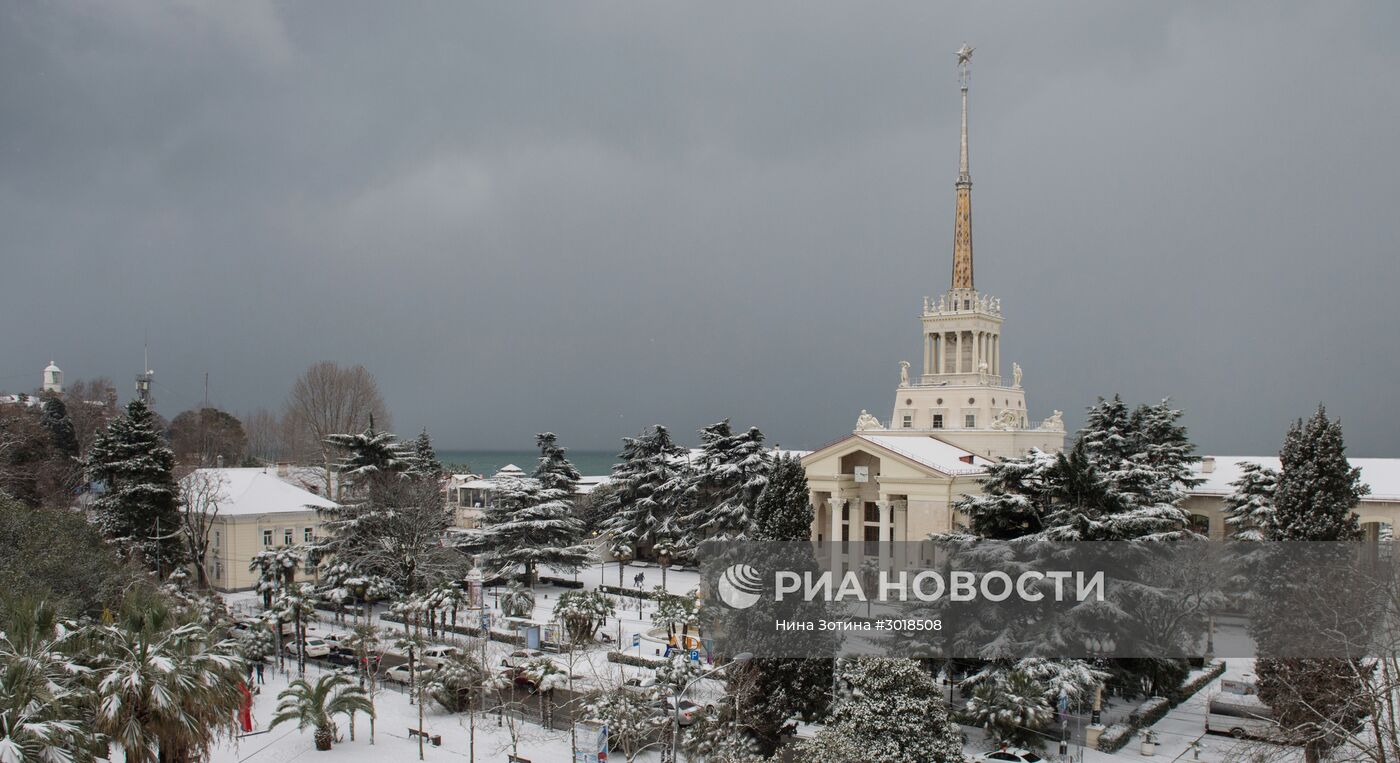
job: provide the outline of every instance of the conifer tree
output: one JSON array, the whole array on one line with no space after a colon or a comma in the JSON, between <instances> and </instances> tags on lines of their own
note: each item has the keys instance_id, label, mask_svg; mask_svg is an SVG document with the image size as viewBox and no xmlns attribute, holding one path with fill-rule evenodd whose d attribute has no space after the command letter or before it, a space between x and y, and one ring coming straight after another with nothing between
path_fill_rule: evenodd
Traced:
<instances>
[{"instance_id":1,"label":"conifer tree","mask_svg":"<svg viewBox=\"0 0 1400 763\"><path fill-rule=\"evenodd\" d=\"M1276 540L1346 541L1361 539L1362 533L1353 508L1370 489L1360 481L1360 469L1351 467L1346 455L1340 421L1329 421L1324 408L1320 405L1317 411L1307 422L1299 420L1290 428L1280 453L1281 471L1274 492L1276 528L1271 537Z\"/></svg>"},{"instance_id":2,"label":"conifer tree","mask_svg":"<svg viewBox=\"0 0 1400 763\"><path fill-rule=\"evenodd\" d=\"M48 432L52 446L57 453L67 458L77 458L80 454L74 427L62 398L55 394L46 394L43 399L41 425Z\"/></svg>"},{"instance_id":3,"label":"conifer tree","mask_svg":"<svg viewBox=\"0 0 1400 763\"><path fill-rule=\"evenodd\" d=\"M545 489L566 491L567 495L573 495L582 476L566 456L566 449L558 445L556 435L551 432L537 434L536 442L541 454L533 476Z\"/></svg>"},{"instance_id":4,"label":"conifer tree","mask_svg":"<svg viewBox=\"0 0 1400 763\"><path fill-rule=\"evenodd\" d=\"M810 539L814 514L810 501L809 487L801 461L796 456L780 455L775 459L769 479L756 501L754 515L755 539L771 541L805 541Z\"/></svg>"},{"instance_id":5,"label":"conifer tree","mask_svg":"<svg viewBox=\"0 0 1400 763\"><path fill-rule=\"evenodd\" d=\"M741 434L734 434L727 419L700 430L701 454L689 477L685 495L686 513L683 519L689 535L696 539L744 539L753 532L753 513L758 497L767 482L772 459L763 445L763 433L754 427Z\"/></svg>"},{"instance_id":6,"label":"conifer tree","mask_svg":"<svg viewBox=\"0 0 1400 763\"><path fill-rule=\"evenodd\" d=\"M674 443L665 427L658 425L634 438L625 438L623 449L612 471L612 481L598 511L605 518L600 525L614 544L627 544L634 548L651 546L659 541L682 542L686 537L677 520L676 505L683 492L682 480L686 451Z\"/></svg>"},{"instance_id":7,"label":"conifer tree","mask_svg":"<svg viewBox=\"0 0 1400 763\"><path fill-rule=\"evenodd\" d=\"M1301 622L1291 622L1286 613L1280 618L1272 615L1287 609L1276 602L1287 601L1291 592L1312 582L1294 580L1286 575L1274 575L1257 606L1268 615L1255 618L1251 629L1262 653L1256 664L1261 699L1274 709L1280 726L1302 737L1306 762L1317 763L1342 741L1338 730L1352 727L1371 711L1365 697L1365 678L1373 668L1360 659L1269 656L1275 635L1291 630L1316 628L1316 620L1303 613ZM1280 454L1281 469L1274 491L1274 519L1267 538L1280 541L1359 541L1364 537L1353 508L1370 489L1360 481L1360 471L1347 461L1340 421L1330 421L1321 405L1308 421L1299 420L1290 428Z\"/></svg>"},{"instance_id":8,"label":"conifer tree","mask_svg":"<svg viewBox=\"0 0 1400 763\"><path fill-rule=\"evenodd\" d=\"M507 478L496 483L492 502L483 510L482 523L471 550L480 551L482 563L502 574L511 573L516 567L523 567L523 581L533 586L539 566L547 566L564 571L578 570L587 563L591 555L589 546L583 542L583 523L575 515L567 493L559 489L548 489L534 478Z\"/></svg>"},{"instance_id":9,"label":"conifer tree","mask_svg":"<svg viewBox=\"0 0 1400 763\"><path fill-rule=\"evenodd\" d=\"M836 702L823 730L803 746L803 751L814 760L828 761L867 760L895 763L924 763L931 761L963 763L962 737L956 725L949 721L941 693L932 678L914 660L877 657L858 657L846 662L839 671L838 679L847 687L846 695Z\"/></svg>"},{"instance_id":10,"label":"conifer tree","mask_svg":"<svg viewBox=\"0 0 1400 763\"><path fill-rule=\"evenodd\" d=\"M573 499L579 477L553 433L541 433L535 438L540 451L538 466L531 478L510 478L497 483L491 505L484 509L481 528L470 547L482 554L483 562L502 572L508 572L523 565L525 582L533 584L537 570L542 564L561 570L577 570L587 563L591 552L584 540L585 529L583 521L576 515Z\"/></svg>"},{"instance_id":11,"label":"conifer tree","mask_svg":"<svg viewBox=\"0 0 1400 763\"><path fill-rule=\"evenodd\" d=\"M93 478L104 483L105 489L94 502L93 509L99 526L107 537L115 541L129 554L162 576L186 562L185 545L181 536L181 518L177 504L178 488L173 474L174 456L157 431L154 414L139 398L128 404L125 416L115 418L96 439L89 458Z\"/></svg>"},{"instance_id":12,"label":"conifer tree","mask_svg":"<svg viewBox=\"0 0 1400 763\"><path fill-rule=\"evenodd\" d=\"M427 429L425 427L415 440L413 447L413 453L410 459L411 463L408 470L415 474L420 475L436 480L441 480L445 469L437 456Z\"/></svg>"},{"instance_id":13,"label":"conifer tree","mask_svg":"<svg viewBox=\"0 0 1400 763\"><path fill-rule=\"evenodd\" d=\"M1244 462L1240 477L1231 483L1232 493L1226 498L1224 507L1225 521L1233 540L1258 541L1268 538L1272 533L1276 521L1273 503L1278 473L1257 463Z\"/></svg>"}]
</instances>

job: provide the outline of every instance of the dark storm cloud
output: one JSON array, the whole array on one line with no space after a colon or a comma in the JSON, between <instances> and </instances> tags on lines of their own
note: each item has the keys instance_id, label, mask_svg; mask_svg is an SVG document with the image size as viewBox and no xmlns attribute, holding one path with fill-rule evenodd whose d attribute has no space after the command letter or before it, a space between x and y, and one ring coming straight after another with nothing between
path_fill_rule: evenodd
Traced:
<instances>
[{"instance_id":1,"label":"dark storm cloud","mask_svg":"<svg viewBox=\"0 0 1400 763\"><path fill-rule=\"evenodd\" d=\"M71 376L112 375L126 388L148 332L166 414L197 402L206 369L214 402L236 411L280 406L294 376L315 359L365 363L382 381L402 432L428 425L447 446L526 446L533 431L552 428L574 447L614 447L617 438L659 420L682 432L725 416L761 426L785 446L815 446L849 430L862 407L887 417L900 358L917 361L919 300L947 288L958 109L952 50L973 43L972 164L978 286L1005 300L1005 358L1022 363L1034 416L1065 408L1071 419L1098 394L1177 399L1204 450L1260 454L1274 451L1288 421L1324 400L1343 420L1355 454L1395 456L1396 307L1400 26L1394 4L1046 4L590 3L586 4L10 3L0 13L0 234L6 331L0 335L0 387L27 388L52 355Z\"/></svg>"}]
</instances>

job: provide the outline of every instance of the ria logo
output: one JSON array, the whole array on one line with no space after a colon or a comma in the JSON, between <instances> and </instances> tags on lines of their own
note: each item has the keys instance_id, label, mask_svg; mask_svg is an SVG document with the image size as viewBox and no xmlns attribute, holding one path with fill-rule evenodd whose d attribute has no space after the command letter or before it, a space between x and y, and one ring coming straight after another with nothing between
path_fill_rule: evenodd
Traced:
<instances>
[{"instance_id":1,"label":"ria logo","mask_svg":"<svg viewBox=\"0 0 1400 763\"><path fill-rule=\"evenodd\" d=\"M716 586L719 598L728 606L735 609L744 609L754 606L759 600L763 589L761 576L758 570L749 565L740 563L733 565L726 569L719 579Z\"/></svg>"}]
</instances>

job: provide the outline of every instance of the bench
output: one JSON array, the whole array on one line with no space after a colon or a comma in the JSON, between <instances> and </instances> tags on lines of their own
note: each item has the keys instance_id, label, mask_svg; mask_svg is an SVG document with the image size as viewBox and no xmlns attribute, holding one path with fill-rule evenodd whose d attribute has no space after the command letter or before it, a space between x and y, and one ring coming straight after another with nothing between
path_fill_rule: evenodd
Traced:
<instances>
[{"instance_id":1,"label":"bench","mask_svg":"<svg viewBox=\"0 0 1400 763\"><path fill-rule=\"evenodd\" d=\"M417 737L422 737L429 742L435 747L441 746L441 735L431 735L419 729L409 728L407 729L408 737L411 740Z\"/></svg>"}]
</instances>

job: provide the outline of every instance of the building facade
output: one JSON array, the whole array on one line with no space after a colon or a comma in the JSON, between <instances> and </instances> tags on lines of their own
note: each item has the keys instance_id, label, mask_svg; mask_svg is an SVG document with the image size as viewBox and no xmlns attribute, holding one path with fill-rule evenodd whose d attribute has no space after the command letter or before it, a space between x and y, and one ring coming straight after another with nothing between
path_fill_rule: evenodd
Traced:
<instances>
[{"instance_id":1,"label":"building facade","mask_svg":"<svg viewBox=\"0 0 1400 763\"><path fill-rule=\"evenodd\" d=\"M965 46L959 53L962 123L955 205L952 274L948 289L935 298L925 298L919 318L923 352L922 363L911 373L912 364L903 360L890 419L886 422L863 410L852 433L803 457L816 516L811 537L829 547L834 561L851 565L880 550L875 541L921 541L931 534L956 529L952 504L962 494L976 494L986 467L1000 459L1025 455L1032 449L1055 453L1063 449L1065 433L1060 410L1038 419L1029 411L1021 366L1004 361L1002 349L1003 314L1001 300L979 291L975 283L972 238L971 189L968 148L968 65L972 50Z\"/></svg>"},{"instance_id":2,"label":"building facade","mask_svg":"<svg viewBox=\"0 0 1400 763\"><path fill-rule=\"evenodd\" d=\"M311 543L320 535L322 521L318 510L338 506L334 502L288 482L279 476L275 468L211 468L196 470L184 479L186 490L193 480L208 480L216 492L212 502L218 509L211 526L206 571L213 586L223 592L249 590L256 585L256 573L249 571L249 564L256 553ZM302 579L314 579L316 570L310 566L303 570Z\"/></svg>"}]
</instances>

